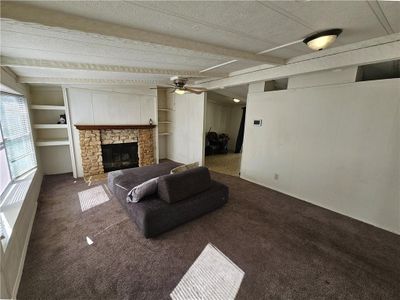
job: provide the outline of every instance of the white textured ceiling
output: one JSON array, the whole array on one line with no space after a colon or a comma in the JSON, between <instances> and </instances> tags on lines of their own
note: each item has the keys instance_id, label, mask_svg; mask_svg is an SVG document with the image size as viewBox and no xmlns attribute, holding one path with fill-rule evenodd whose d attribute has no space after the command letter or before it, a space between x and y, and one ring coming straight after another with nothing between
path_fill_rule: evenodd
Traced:
<instances>
[{"instance_id":1,"label":"white textured ceiling","mask_svg":"<svg viewBox=\"0 0 400 300\"><path fill-rule=\"evenodd\" d=\"M246 103L247 99L248 90L248 86L247 84L245 85L241 85L229 87L223 88L225 89L220 89L214 90L214 92L227 97L231 100L234 98L241 100L241 103Z\"/></svg>"},{"instance_id":2,"label":"white textured ceiling","mask_svg":"<svg viewBox=\"0 0 400 300\"><path fill-rule=\"evenodd\" d=\"M214 91L209 91L207 94L207 100L217 103L229 106L237 106L241 107L245 105L246 105L246 98L242 99L239 98L241 97L233 97L230 95L228 96L224 94L220 93L220 90L212 90ZM238 99L241 101L238 103L234 102L233 99L234 98Z\"/></svg>"},{"instance_id":3,"label":"white textured ceiling","mask_svg":"<svg viewBox=\"0 0 400 300\"><path fill-rule=\"evenodd\" d=\"M138 2L133 1L27 1L26 4L126 26L201 42L254 53L300 39L315 31L337 27L345 29L335 46L344 45L385 35L390 33L385 26L385 18L393 32L400 31L399 2L394 2L338 1L192 1L185 2L157 1ZM228 58L215 55L168 47L158 47L154 45L118 38L98 35L7 20L1 20L1 54L6 56L86 63L120 65L153 68L198 71L225 62ZM58 72L53 70L18 67L13 69L18 75L43 77L56 76L73 76L80 79L86 76L117 79L138 78L165 81L170 76L110 73L79 71ZM277 57L290 58L312 52L304 44L299 43L268 53ZM214 70L227 73L255 66L260 63L246 60L239 61Z\"/></svg>"}]
</instances>

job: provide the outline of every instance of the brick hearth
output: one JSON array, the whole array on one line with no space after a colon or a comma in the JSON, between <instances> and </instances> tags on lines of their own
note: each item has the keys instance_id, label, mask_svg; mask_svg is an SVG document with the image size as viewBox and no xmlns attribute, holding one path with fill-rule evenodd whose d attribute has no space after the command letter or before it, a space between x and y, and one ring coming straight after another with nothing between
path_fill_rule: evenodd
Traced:
<instances>
[{"instance_id":1,"label":"brick hearth","mask_svg":"<svg viewBox=\"0 0 400 300\"><path fill-rule=\"evenodd\" d=\"M154 155L154 151L153 128L142 128L138 129L79 129L80 145L84 177L104 173L104 170L102 160L102 152L101 145L110 144L130 143L134 142L138 142L138 150L139 166L144 166L152 164L155 162Z\"/></svg>"}]
</instances>

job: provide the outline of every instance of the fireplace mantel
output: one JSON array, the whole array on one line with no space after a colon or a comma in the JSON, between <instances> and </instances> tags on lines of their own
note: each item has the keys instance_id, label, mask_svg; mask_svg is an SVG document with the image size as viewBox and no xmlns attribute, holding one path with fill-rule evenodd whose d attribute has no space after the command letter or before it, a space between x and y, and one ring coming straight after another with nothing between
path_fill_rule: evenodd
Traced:
<instances>
[{"instance_id":1,"label":"fireplace mantel","mask_svg":"<svg viewBox=\"0 0 400 300\"><path fill-rule=\"evenodd\" d=\"M111 129L151 129L156 127L156 125L143 124L141 125L83 125L75 124L74 126L79 130L92 130Z\"/></svg>"}]
</instances>

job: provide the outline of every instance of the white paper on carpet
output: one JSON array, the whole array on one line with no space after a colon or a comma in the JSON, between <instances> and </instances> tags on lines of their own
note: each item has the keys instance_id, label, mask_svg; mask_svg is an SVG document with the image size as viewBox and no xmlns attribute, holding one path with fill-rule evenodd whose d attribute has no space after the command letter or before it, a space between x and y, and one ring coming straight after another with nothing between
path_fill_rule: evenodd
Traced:
<instances>
[{"instance_id":1,"label":"white paper on carpet","mask_svg":"<svg viewBox=\"0 0 400 300\"><path fill-rule=\"evenodd\" d=\"M82 212L83 212L92 208L96 206L104 203L110 200L110 199L104 189L103 186L100 185L95 187L82 191L78 193L79 199L80 204Z\"/></svg>"},{"instance_id":2,"label":"white paper on carpet","mask_svg":"<svg viewBox=\"0 0 400 300\"><path fill-rule=\"evenodd\" d=\"M209 243L205 248L186 273L170 295L173 300L193 300L197 299L218 300L230 300L235 298L239 289L245 273L218 249L213 245Z\"/></svg>"}]
</instances>

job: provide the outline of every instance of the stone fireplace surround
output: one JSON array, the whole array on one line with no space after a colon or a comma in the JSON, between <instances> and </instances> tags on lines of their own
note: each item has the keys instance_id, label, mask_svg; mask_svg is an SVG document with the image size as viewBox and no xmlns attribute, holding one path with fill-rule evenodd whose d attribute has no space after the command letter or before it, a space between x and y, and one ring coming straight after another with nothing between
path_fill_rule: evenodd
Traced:
<instances>
[{"instance_id":1,"label":"stone fireplace surround","mask_svg":"<svg viewBox=\"0 0 400 300\"><path fill-rule=\"evenodd\" d=\"M138 142L138 150L139 166L144 166L154 164L155 160L154 155L154 140L153 135L154 125L74 125L79 131L80 147L84 177L95 175L103 174L104 170L102 160L102 152L101 145L110 144L130 143L134 142Z\"/></svg>"}]
</instances>

